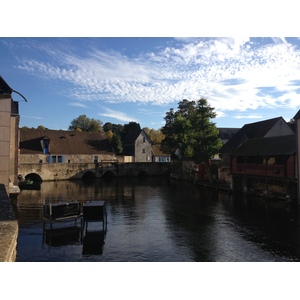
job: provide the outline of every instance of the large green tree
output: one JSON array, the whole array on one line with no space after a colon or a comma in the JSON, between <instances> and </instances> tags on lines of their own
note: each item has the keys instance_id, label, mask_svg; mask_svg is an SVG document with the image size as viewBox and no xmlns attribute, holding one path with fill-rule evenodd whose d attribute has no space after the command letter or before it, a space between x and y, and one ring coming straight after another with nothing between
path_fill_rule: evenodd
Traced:
<instances>
[{"instance_id":1,"label":"large green tree","mask_svg":"<svg viewBox=\"0 0 300 300\"><path fill-rule=\"evenodd\" d=\"M208 174L211 180L209 168L210 160L215 154L217 154L222 145L222 143L219 137L219 132L215 124L210 120L216 117L216 114L205 98L201 98L196 101L190 101L186 99L179 102L177 112L172 107L166 114L165 119L166 123L162 130L162 131L166 138L162 141L162 151L170 153L174 157L184 160L193 160L199 163L203 163L207 166Z\"/></svg>"},{"instance_id":2,"label":"large green tree","mask_svg":"<svg viewBox=\"0 0 300 300\"><path fill-rule=\"evenodd\" d=\"M69 130L80 130L84 132L98 132L102 130L102 122L99 120L95 120L97 119L90 118L85 115L81 115L75 119L72 120L69 127Z\"/></svg>"}]
</instances>

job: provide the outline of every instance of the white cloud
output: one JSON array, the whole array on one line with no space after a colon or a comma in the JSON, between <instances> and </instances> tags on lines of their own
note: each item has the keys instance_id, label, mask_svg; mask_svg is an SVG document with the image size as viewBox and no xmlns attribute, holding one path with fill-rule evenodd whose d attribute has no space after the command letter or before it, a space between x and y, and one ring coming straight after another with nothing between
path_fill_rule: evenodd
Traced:
<instances>
[{"instance_id":1,"label":"white cloud","mask_svg":"<svg viewBox=\"0 0 300 300\"><path fill-rule=\"evenodd\" d=\"M90 50L81 56L67 52L59 52L54 49L48 49L46 53L50 56L51 60L46 61L35 59L24 60L18 67L28 72L47 79L52 78L73 84L68 93L73 99L109 102L130 102L151 103L159 105L177 102L184 98L195 100L202 96L208 98L209 103L218 111L220 116L227 111L235 111L255 110L261 107L278 107L282 105L294 109L299 103L299 96L296 85L290 85L292 81L298 80L300 67L300 52L295 45L288 44L287 40L283 38L264 39L262 45L248 38L209 38L193 39L181 39L182 44L178 46L167 46L159 52L142 53L133 57L126 56L119 52L105 52L98 50ZM273 88L273 94L261 94L261 88ZM128 121L128 116L124 116L119 112L115 115L121 120ZM105 112L112 117L114 112Z\"/></svg>"},{"instance_id":2,"label":"white cloud","mask_svg":"<svg viewBox=\"0 0 300 300\"><path fill-rule=\"evenodd\" d=\"M253 115L238 115L240 116L236 116L233 118L238 119L263 119L263 116Z\"/></svg>"},{"instance_id":3,"label":"white cloud","mask_svg":"<svg viewBox=\"0 0 300 300\"><path fill-rule=\"evenodd\" d=\"M102 108L106 111L103 113L99 113L100 116L103 116L112 118L116 119L120 121L127 122L136 122L138 123L137 119L133 117L128 116L128 115L123 112L114 110L107 108Z\"/></svg>"}]
</instances>

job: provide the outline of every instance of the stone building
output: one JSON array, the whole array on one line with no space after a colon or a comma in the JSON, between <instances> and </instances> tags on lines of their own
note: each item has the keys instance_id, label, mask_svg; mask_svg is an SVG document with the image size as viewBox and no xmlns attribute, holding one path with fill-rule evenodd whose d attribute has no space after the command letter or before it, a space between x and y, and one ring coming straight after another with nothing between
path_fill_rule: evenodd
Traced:
<instances>
[{"instance_id":1,"label":"stone building","mask_svg":"<svg viewBox=\"0 0 300 300\"><path fill-rule=\"evenodd\" d=\"M144 130L131 130L125 137L122 142L123 146L123 153L125 161L126 162L152 162L152 153L151 142L149 138Z\"/></svg>"},{"instance_id":2,"label":"stone building","mask_svg":"<svg viewBox=\"0 0 300 300\"><path fill-rule=\"evenodd\" d=\"M18 107L18 102L12 100L12 93L14 92L18 94L26 100L22 95L15 91L6 83L4 79L0 76L0 262L16 261L16 251L18 232L18 224L8 196L10 194L19 194L19 189L17 185L18 155L19 123L20 118Z\"/></svg>"},{"instance_id":3,"label":"stone building","mask_svg":"<svg viewBox=\"0 0 300 300\"><path fill-rule=\"evenodd\" d=\"M271 119L244 125L228 142L224 144L220 151L222 154L222 163L219 172L219 177L229 183L232 189L236 191L249 192L270 196L277 195L295 198L297 190L296 183L297 177L296 162L297 156L296 141L296 137L293 124L288 123L281 117Z\"/></svg>"},{"instance_id":4,"label":"stone building","mask_svg":"<svg viewBox=\"0 0 300 300\"><path fill-rule=\"evenodd\" d=\"M60 130L48 130L29 128L20 128L20 147L19 170L19 175L26 179L39 180L53 180L78 179L80 168L84 173L84 169L95 168L105 162L123 162L123 157L115 154L112 150L109 142L104 132L84 132Z\"/></svg>"},{"instance_id":5,"label":"stone building","mask_svg":"<svg viewBox=\"0 0 300 300\"><path fill-rule=\"evenodd\" d=\"M26 100L22 95L14 90L6 83L4 79L0 75L0 184L3 184L8 194L12 191L17 187L18 161L18 153L19 131L19 122L20 120L18 103L12 99L12 93L14 92L20 95Z\"/></svg>"},{"instance_id":6,"label":"stone building","mask_svg":"<svg viewBox=\"0 0 300 300\"><path fill-rule=\"evenodd\" d=\"M297 197L298 203L300 206L300 180L299 176L300 172L300 159L299 155L300 145L300 110L299 110L294 117L296 130L296 145L297 157L296 164L297 182Z\"/></svg>"}]
</instances>

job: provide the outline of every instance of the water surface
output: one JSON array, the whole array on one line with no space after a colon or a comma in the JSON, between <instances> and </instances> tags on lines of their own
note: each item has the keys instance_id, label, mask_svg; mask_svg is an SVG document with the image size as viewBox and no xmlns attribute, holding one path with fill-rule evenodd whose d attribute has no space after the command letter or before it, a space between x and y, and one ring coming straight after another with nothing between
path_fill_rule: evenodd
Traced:
<instances>
[{"instance_id":1,"label":"water surface","mask_svg":"<svg viewBox=\"0 0 300 300\"><path fill-rule=\"evenodd\" d=\"M300 261L300 234L297 209L283 201L272 201L260 198L247 198L242 195L234 195L203 188L185 183L158 178L150 178L142 179L114 179L110 181L98 181L86 183L77 181L43 182L40 191L23 190L16 201L16 212L19 225L19 233L17 251L17 261L22 262L81 262L113 261L120 262L252 262ZM80 222L69 221L54 224L52 231L47 227L43 231L43 217L42 206L43 202L75 201L84 202L91 200L106 200L108 214L107 231L103 232L99 223L91 223L85 236L81 229Z\"/></svg>"}]
</instances>

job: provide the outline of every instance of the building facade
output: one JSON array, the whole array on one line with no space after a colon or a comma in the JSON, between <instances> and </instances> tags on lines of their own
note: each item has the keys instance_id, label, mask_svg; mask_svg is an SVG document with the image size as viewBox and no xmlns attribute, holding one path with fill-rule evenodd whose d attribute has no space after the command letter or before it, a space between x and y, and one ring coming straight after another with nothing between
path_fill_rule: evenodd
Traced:
<instances>
[{"instance_id":1,"label":"building facade","mask_svg":"<svg viewBox=\"0 0 300 300\"><path fill-rule=\"evenodd\" d=\"M230 184L232 190L263 195L270 196L278 196L295 198L297 194L297 173L296 164L297 158L296 137L293 124L289 124L281 117L276 118L244 125L221 149L222 157L222 164L218 176Z\"/></svg>"},{"instance_id":2,"label":"building facade","mask_svg":"<svg viewBox=\"0 0 300 300\"><path fill-rule=\"evenodd\" d=\"M152 153L151 142L149 138L144 130L132 130L125 136L122 142L123 146L123 153L125 162L152 162Z\"/></svg>"},{"instance_id":3,"label":"building facade","mask_svg":"<svg viewBox=\"0 0 300 300\"><path fill-rule=\"evenodd\" d=\"M4 185L8 194L9 194L17 187L18 161L19 126L20 119L19 112L19 108L18 103L12 99L12 93L15 92L5 81L0 75L0 184Z\"/></svg>"},{"instance_id":4,"label":"building facade","mask_svg":"<svg viewBox=\"0 0 300 300\"><path fill-rule=\"evenodd\" d=\"M29 128L20 128L20 148L19 169L18 173L20 177L27 179L32 179L37 175L41 176L40 180L62 180L76 178L83 175L86 170L90 169L95 172L94 168L98 168L102 163L117 162L123 162L123 157L116 155L112 150L109 142L104 133L100 132L96 133L58 130L45 130Z\"/></svg>"}]
</instances>

